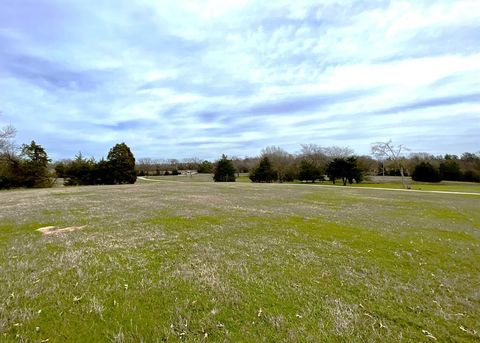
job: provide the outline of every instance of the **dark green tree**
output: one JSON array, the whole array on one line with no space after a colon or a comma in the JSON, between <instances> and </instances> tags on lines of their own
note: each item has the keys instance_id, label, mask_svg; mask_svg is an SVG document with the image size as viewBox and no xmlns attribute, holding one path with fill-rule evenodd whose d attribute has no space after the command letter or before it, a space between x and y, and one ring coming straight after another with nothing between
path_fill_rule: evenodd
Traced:
<instances>
[{"instance_id":1,"label":"dark green tree","mask_svg":"<svg viewBox=\"0 0 480 343\"><path fill-rule=\"evenodd\" d=\"M111 148L107 156L108 168L111 171L108 177L107 184L131 184L135 183L137 177L135 170L135 159L133 154L128 146L124 143L120 143Z\"/></svg>"},{"instance_id":2,"label":"dark green tree","mask_svg":"<svg viewBox=\"0 0 480 343\"><path fill-rule=\"evenodd\" d=\"M456 160L452 159L446 159L444 162L440 163L439 170L441 179L446 180L457 181L462 179L462 173L460 169L460 166Z\"/></svg>"},{"instance_id":3,"label":"dark green tree","mask_svg":"<svg viewBox=\"0 0 480 343\"><path fill-rule=\"evenodd\" d=\"M64 164L63 171L64 185L68 186L87 185L92 185L97 184L96 165L96 161L92 158L88 159L84 158L82 154L80 153L74 157L76 158L69 162ZM58 171L56 167L57 176L61 178L62 168Z\"/></svg>"},{"instance_id":4,"label":"dark green tree","mask_svg":"<svg viewBox=\"0 0 480 343\"><path fill-rule=\"evenodd\" d=\"M344 186L348 183L351 184L355 181L356 183L360 183L363 179L363 175L361 169L357 165L357 157L350 157L346 158L336 158L330 162L325 172L334 185L337 179L341 179Z\"/></svg>"},{"instance_id":5,"label":"dark green tree","mask_svg":"<svg viewBox=\"0 0 480 343\"><path fill-rule=\"evenodd\" d=\"M441 178L439 170L437 169L431 164L427 162L422 162L416 166L412 174L412 178L414 181L431 182L440 182Z\"/></svg>"},{"instance_id":6,"label":"dark green tree","mask_svg":"<svg viewBox=\"0 0 480 343\"><path fill-rule=\"evenodd\" d=\"M320 168L316 166L313 162L306 160L302 160L300 164L299 177L298 175L299 180L304 181L309 181L313 183L317 180L323 180L323 176L321 173Z\"/></svg>"},{"instance_id":7,"label":"dark green tree","mask_svg":"<svg viewBox=\"0 0 480 343\"><path fill-rule=\"evenodd\" d=\"M278 174L273 168L269 158L265 155L260 161L259 165L255 168L251 172L249 177L252 182L263 182L270 183L276 181L278 178Z\"/></svg>"},{"instance_id":8,"label":"dark green tree","mask_svg":"<svg viewBox=\"0 0 480 343\"><path fill-rule=\"evenodd\" d=\"M21 154L22 160L21 166L22 172L22 185L29 188L49 187L53 185L52 179L49 174L48 169L48 164L50 161L44 148L33 141L28 145L24 143Z\"/></svg>"},{"instance_id":9,"label":"dark green tree","mask_svg":"<svg viewBox=\"0 0 480 343\"><path fill-rule=\"evenodd\" d=\"M235 182L235 173L236 171L232 161L228 159L226 155L222 155L222 158L218 161L217 161L215 169L213 178L215 182Z\"/></svg>"}]
</instances>

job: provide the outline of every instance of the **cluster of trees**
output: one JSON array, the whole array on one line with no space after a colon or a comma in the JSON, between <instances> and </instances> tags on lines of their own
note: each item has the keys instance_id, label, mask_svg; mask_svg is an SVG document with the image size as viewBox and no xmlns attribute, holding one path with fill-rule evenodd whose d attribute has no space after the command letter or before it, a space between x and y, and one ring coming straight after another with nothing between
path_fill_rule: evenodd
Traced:
<instances>
[{"instance_id":1,"label":"cluster of trees","mask_svg":"<svg viewBox=\"0 0 480 343\"><path fill-rule=\"evenodd\" d=\"M56 164L55 169L57 176L64 179L64 185L68 186L79 185L100 185L123 184L131 184L135 183L137 177L135 169L135 158L129 147L124 143L120 143L111 148L106 159L102 159L97 162L94 158L86 159L80 154L76 156L74 160L63 161Z\"/></svg>"},{"instance_id":2,"label":"cluster of trees","mask_svg":"<svg viewBox=\"0 0 480 343\"><path fill-rule=\"evenodd\" d=\"M372 144L372 155L375 159L369 156L355 156L352 149L345 147L322 147L314 144L302 145L300 153L292 154L276 146L271 146L263 149L259 157L242 159L234 158L228 160L231 165L229 170L233 169L238 174L248 172L250 179L254 182L289 182L296 180L308 182L325 181L326 177L334 183L339 180L344 184L362 182L366 176L381 175L402 176L402 181L407 189L406 176L411 176L414 181L437 182L444 180L480 182L480 154L464 153L459 157L455 155L435 156L423 153L416 153L405 156L408 149L401 145L394 146L391 141ZM215 178L216 181L224 181L226 178ZM223 155L221 162L225 164L226 157ZM216 164L208 164L215 170Z\"/></svg>"},{"instance_id":3,"label":"cluster of trees","mask_svg":"<svg viewBox=\"0 0 480 343\"><path fill-rule=\"evenodd\" d=\"M217 163L216 174L218 170L218 165L220 161L225 164L225 159L229 161L229 171L233 170L233 173L248 172L250 179L254 182L290 182L296 180L308 182L324 181L326 175L334 183L338 180L342 180L343 184L357 182L362 182L364 173L370 173L374 170L376 170L377 162L370 157L366 156L355 157L352 150L348 148L334 147L329 147L325 148L311 144L309 145L302 145L302 151L298 154L291 154L279 147L274 146L268 147L262 150L260 157L256 158L234 159L229 160L225 156ZM225 178L213 177L217 181L224 181Z\"/></svg>"},{"instance_id":4,"label":"cluster of trees","mask_svg":"<svg viewBox=\"0 0 480 343\"><path fill-rule=\"evenodd\" d=\"M442 180L455 181L459 181L480 182L480 153L477 154L468 152L463 153L461 156L447 154L443 156L436 156L426 153L411 153L407 156L404 156L407 149L401 145L394 146L391 141L384 143L375 143L372 147L372 153L377 159L379 163L379 175L410 175L414 181L438 182Z\"/></svg>"},{"instance_id":5,"label":"cluster of trees","mask_svg":"<svg viewBox=\"0 0 480 343\"><path fill-rule=\"evenodd\" d=\"M465 153L460 157L453 155L445 155L444 158L425 155L421 156L413 156L412 159L419 162L414 165L412 175L412 179L416 181L433 182L439 182L443 180L454 181L459 181L480 182L480 156L469 153Z\"/></svg>"},{"instance_id":6,"label":"cluster of trees","mask_svg":"<svg viewBox=\"0 0 480 343\"><path fill-rule=\"evenodd\" d=\"M117 144L111 149L106 159L96 162L93 158L87 159L80 154L73 160L62 161L52 164L44 148L34 141L17 148L13 141L17 131L12 127L8 126L0 129L0 189L5 189L19 187L33 188L50 187L54 184L57 178L64 178L64 185L83 185L132 183L136 182L135 159L129 148L125 143Z\"/></svg>"},{"instance_id":7,"label":"cluster of trees","mask_svg":"<svg viewBox=\"0 0 480 343\"><path fill-rule=\"evenodd\" d=\"M11 146L4 135L5 131L0 133L4 138L0 143L2 147L0 153L0 189L5 189L17 187L37 188L46 187L51 187L54 182L54 176L50 171L48 167L50 161L44 148L33 141L29 144L23 144L18 155L14 149L12 144Z\"/></svg>"}]
</instances>

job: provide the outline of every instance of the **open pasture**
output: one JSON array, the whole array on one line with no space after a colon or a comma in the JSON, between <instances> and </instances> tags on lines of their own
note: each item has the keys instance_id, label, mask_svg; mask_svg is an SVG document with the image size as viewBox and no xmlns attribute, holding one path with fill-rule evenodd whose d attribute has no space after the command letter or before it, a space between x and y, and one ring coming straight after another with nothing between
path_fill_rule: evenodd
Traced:
<instances>
[{"instance_id":1,"label":"open pasture","mask_svg":"<svg viewBox=\"0 0 480 343\"><path fill-rule=\"evenodd\" d=\"M133 342L188 341L220 341L387 342L474 342L480 339L480 196L407 192L357 188L241 183L229 184L142 181L133 186L100 186L9 191L0 192L0 341L62 342L89 341ZM36 231L43 227L48 234Z\"/></svg>"}]
</instances>

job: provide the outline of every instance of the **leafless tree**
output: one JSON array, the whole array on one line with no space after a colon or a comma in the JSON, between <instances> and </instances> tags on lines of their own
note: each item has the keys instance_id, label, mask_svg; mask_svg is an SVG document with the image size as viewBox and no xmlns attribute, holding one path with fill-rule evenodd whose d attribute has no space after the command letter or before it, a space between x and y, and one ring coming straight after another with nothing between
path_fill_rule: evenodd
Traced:
<instances>
[{"instance_id":1,"label":"leafless tree","mask_svg":"<svg viewBox=\"0 0 480 343\"><path fill-rule=\"evenodd\" d=\"M301 150L299 156L300 158L309 162L313 164L317 168L319 168L323 172L329 162L329 157L325 153L325 149L319 145L313 144L301 144Z\"/></svg>"},{"instance_id":2,"label":"leafless tree","mask_svg":"<svg viewBox=\"0 0 480 343\"><path fill-rule=\"evenodd\" d=\"M14 150L14 144L13 139L15 136L17 131L16 130L12 125L8 125L1 128L0 129L0 155L4 155L8 154L9 155L13 154ZM0 114L1 116L1 111Z\"/></svg>"},{"instance_id":3,"label":"leafless tree","mask_svg":"<svg viewBox=\"0 0 480 343\"><path fill-rule=\"evenodd\" d=\"M344 158L348 157L353 156L354 152L354 150L348 147L332 146L330 147L323 148L325 155L329 157L330 158Z\"/></svg>"},{"instance_id":4,"label":"leafless tree","mask_svg":"<svg viewBox=\"0 0 480 343\"><path fill-rule=\"evenodd\" d=\"M372 143L371 151L373 155L383 161L386 159L390 159L399 170L402 178L402 183L404 188L408 188L405 180L404 171L404 159L402 155L405 151L409 150L402 145L394 145L390 139L389 141L385 142L378 142Z\"/></svg>"}]
</instances>

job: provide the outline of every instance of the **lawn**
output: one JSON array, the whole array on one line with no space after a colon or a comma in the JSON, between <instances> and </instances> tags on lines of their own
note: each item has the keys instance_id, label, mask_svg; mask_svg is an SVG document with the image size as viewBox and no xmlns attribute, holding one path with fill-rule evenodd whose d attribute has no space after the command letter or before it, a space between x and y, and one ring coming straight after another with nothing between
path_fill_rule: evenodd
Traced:
<instances>
[{"instance_id":1,"label":"lawn","mask_svg":"<svg viewBox=\"0 0 480 343\"><path fill-rule=\"evenodd\" d=\"M133 342L186 341L399 342L474 342L480 339L480 196L392 191L350 187L328 187L249 183L165 182L143 181L129 186L98 186L0 192L0 341L64 342L93 341ZM60 234L43 235L36 229L47 226L59 228L85 226L77 230Z\"/></svg>"}]
</instances>

